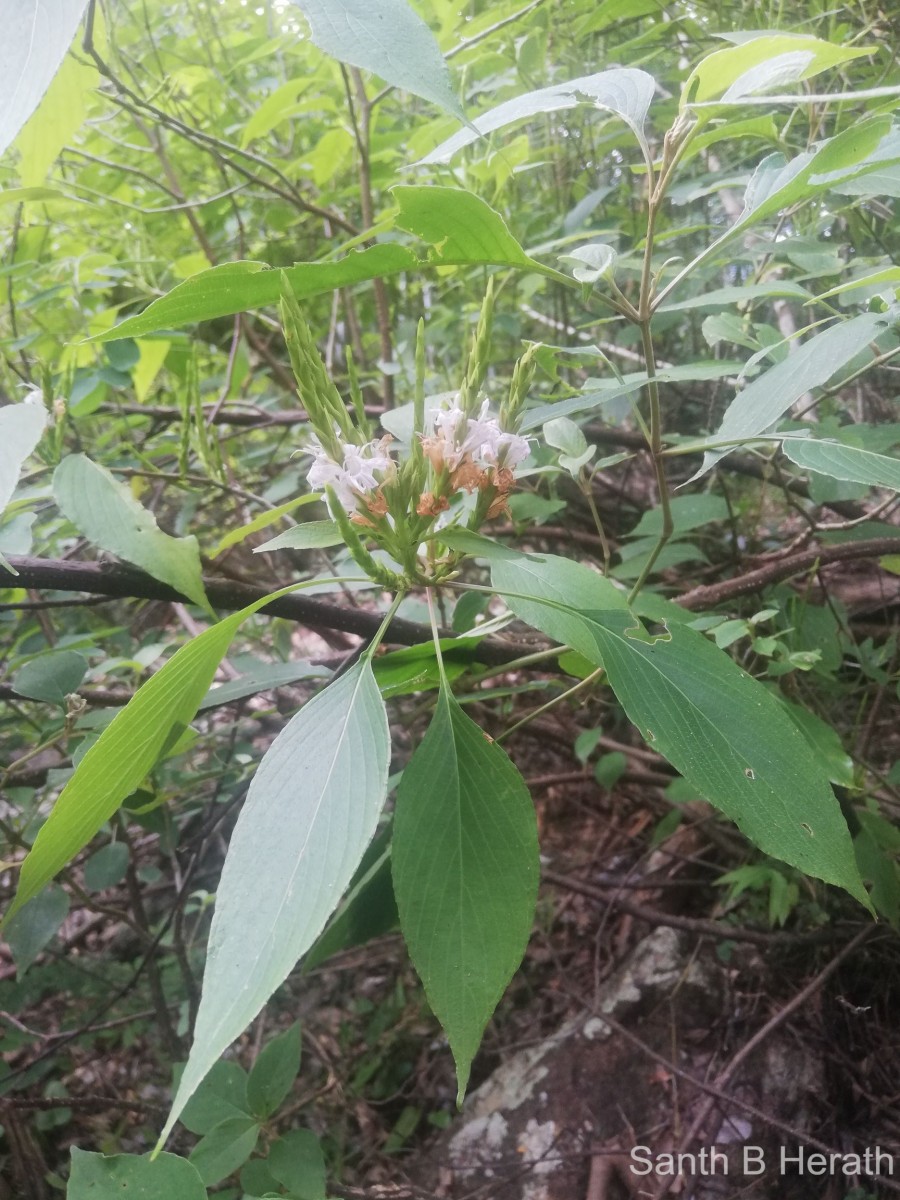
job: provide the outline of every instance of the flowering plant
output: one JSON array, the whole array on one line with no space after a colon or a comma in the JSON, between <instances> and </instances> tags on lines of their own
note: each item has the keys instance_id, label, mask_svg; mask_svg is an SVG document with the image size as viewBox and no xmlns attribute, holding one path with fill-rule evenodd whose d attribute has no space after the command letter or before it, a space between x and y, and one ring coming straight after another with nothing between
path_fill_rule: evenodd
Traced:
<instances>
[{"instance_id":1,"label":"flowering plant","mask_svg":"<svg viewBox=\"0 0 900 1200\"><path fill-rule=\"evenodd\" d=\"M529 457L529 440L516 432L533 374L535 345L529 348L515 367L508 396L496 411L482 393L489 353L494 292L489 285L462 382L456 394L425 406L423 325L418 330L416 398L413 403L413 436L405 453L389 434L377 438L351 370L351 409L344 403L319 356L290 286L283 288L281 310L300 397L306 408L313 434L304 449L313 459L306 478L311 490L325 495L330 515L355 561L376 582L396 590L442 581L454 572L459 555L440 541L440 530L456 525L476 532L484 523L508 512L507 502L516 482L516 469ZM372 544L384 553L375 559L368 546Z\"/></svg>"}]
</instances>

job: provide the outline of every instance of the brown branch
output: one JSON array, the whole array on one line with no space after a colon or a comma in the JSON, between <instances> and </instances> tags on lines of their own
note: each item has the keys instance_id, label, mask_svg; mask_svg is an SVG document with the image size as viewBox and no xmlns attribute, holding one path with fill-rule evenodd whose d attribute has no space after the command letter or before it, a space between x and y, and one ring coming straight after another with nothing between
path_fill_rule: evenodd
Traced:
<instances>
[{"instance_id":1,"label":"brown branch","mask_svg":"<svg viewBox=\"0 0 900 1200\"><path fill-rule=\"evenodd\" d=\"M62 591L81 591L113 597L190 602L176 590L141 571L124 565L10 556L9 561L20 574L11 586ZM335 630L371 639L379 628L383 617L376 612L346 608L298 595L289 595L273 601L259 611L299 622L313 629ZM231 582L204 580L206 594L214 608L232 611L243 608L266 595L268 589ZM488 665L501 665L534 651L534 644L523 645L486 637L478 649L477 658ZM395 617L387 628L386 641L401 645L412 645L432 640L429 626Z\"/></svg>"},{"instance_id":2,"label":"brown branch","mask_svg":"<svg viewBox=\"0 0 900 1200\"><path fill-rule=\"evenodd\" d=\"M758 592L773 584L828 564L900 554L900 528L897 537L884 537L823 547L776 559L740 576L714 584L697 587L677 598L678 603L693 611L703 610L739 596Z\"/></svg>"}]
</instances>

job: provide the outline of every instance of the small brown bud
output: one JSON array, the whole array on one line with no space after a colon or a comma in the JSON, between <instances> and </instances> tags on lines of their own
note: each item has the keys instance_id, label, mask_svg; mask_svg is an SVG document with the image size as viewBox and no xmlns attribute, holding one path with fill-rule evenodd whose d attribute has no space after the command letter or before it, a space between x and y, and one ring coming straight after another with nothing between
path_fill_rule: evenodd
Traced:
<instances>
[{"instance_id":1,"label":"small brown bud","mask_svg":"<svg viewBox=\"0 0 900 1200\"><path fill-rule=\"evenodd\" d=\"M432 492L427 492L421 495L416 511L419 516L436 516L449 508L449 500L445 497L435 497Z\"/></svg>"}]
</instances>

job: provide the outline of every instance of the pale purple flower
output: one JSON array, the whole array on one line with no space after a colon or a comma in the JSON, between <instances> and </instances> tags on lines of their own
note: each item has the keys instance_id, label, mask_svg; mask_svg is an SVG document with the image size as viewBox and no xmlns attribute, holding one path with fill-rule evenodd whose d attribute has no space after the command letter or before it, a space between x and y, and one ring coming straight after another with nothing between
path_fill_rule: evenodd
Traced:
<instances>
[{"instance_id":1,"label":"pale purple flower","mask_svg":"<svg viewBox=\"0 0 900 1200\"><path fill-rule=\"evenodd\" d=\"M430 417L435 434L430 440L433 449L439 449L441 458L450 471L456 470L463 461L468 460L478 467L513 467L524 460L529 452L528 440L518 435L502 431L497 417L490 413L490 401L484 400L477 416L467 417L461 408L457 397L450 406L432 410Z\"/></svg>"},{"instance_id":2,"label":"pale purple flower","mask_svg":"<svg viewBox=\"0 0 900 1200\"><path fill-rule=\"evenodd\" d=\"M350 512L356 511L358 498L376 490L395 471L395 464L385 448L383 440L372 441L361 446L341 443L342 453L342 462L338 463L315 441L308 449L315 457L307 476L307 481L312 491L323 491L330 485L344 508Z\"/></svg>"}]
</instances>

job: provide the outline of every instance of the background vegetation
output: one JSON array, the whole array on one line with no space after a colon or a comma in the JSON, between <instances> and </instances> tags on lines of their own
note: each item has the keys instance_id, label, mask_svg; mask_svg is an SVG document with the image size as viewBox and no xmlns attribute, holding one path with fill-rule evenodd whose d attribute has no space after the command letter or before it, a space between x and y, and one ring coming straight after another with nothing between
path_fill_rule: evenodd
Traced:
<instances>
[{"instance_id":1,"label":"background vegetation","mask_svg":"<svg viewBox=\"0 0 900 1200\"><path fill-rule=\"evenodd\" d=\"M0 972L0 1110L7 1195L38 1199L66 1190L71 1150L140 1156L152 1148L170 1105L173 1065L186 1061L199 1001L210 915L229 836L262 753L285 723L380 625L388 603L378 588L333 580L358 571L341 545L254 550L294 524L328 517L321 500L306 508L309 434L278 315L276 272L205 275L181 313L167 306L114 341L101 336L207 268L238 262L317 269L288 274L323 360L344 396L356 388L373 427L399 432L395 415L417 392L417 358L429 397L458 390L492 277L494 332L482 390L499 406L523 350L536 344L525 425L533 450L507 508L485 531L504 544L590 563L629 589L649 571L644 597L678 601L708 638L778 696L838 794L862 880L884 930L900 920L897 711L900 538L890 464L900 433L895 404L898 154L859 177L827 162L808 193L787 193L766 218L707 255L653 317L653 342L668 445L695 443L717 428L739 385L788 360L833 320L869 319L858 346L808 354L783 428L878 457L869 481L839 456L827 468L755 441L672 499L673 536L651 563L663 523L657 466L641 424L647 348L640 330L604 301L604 265L614 260L617 297L640 303L649 202L655 217L650 265L666 284L741 218L746 184L767 154L793 159L831 136L850 141L897 106L896 20L876 4L688 4L643 0L416 3L450 65L453 89L470 117L523 94L615 67L643 68L656 80L647 135L658 163L690 71L733 30L810 33L848 51L823 74L721 114L688 147L662 203L654 208L632 130L607 110L583 103L511 125L440 164L420 161L461 126L428 95L414 95L313 46L301 8L285 2L121 0L97 5L41 104L1 162L0 390L10 408L31 388L42 392L52 420L16 486L2 456L0 551L19 575L0 579L3 890L12 902L20 864L73 770L140 685L212 621L302 577L316 583L243 622L195 719L182 721L122 808L9 926ZM506 1045L552 1031L629 943L613 920L685 922L727 956L746 932L785 952L796 989L861 935L857 972L842 979L843 996L884 1016L897 946L848 894L752 831L757 851L635 729L609 688L578 686L595 668L577 651L550 654L540 620L483 592L439 593L439 621L448 632L482 631L444 653L457 700L505 748L529 783L548 860L531 949L475 1060L472 1083L483 1081ZM360 867L367 883L192 1100L168 1149L193 1160L190 1180L164 1156L151 1195L318 1198L403 1179L456 1109L452 1061L401 943L387 863L388 818ZM429 722L439 678L423 595L405 597L373 663L392 720L392 788ZM675 905L630 900L652 852L689 831L695 873ZM148 533L145 558L115 540L124 511L151 513L180 550ZM520 264L481 206L423 187L461 189L491 207L529 258ZM75 1200L103 1184L96 1161L76 1154ZM702 463L696 451L667 458L670 485L684 485ZM872 1052L890 1064L895 1039L874 1020ZM490 583L482 557L465 564L469 582ZM346 254L382 255L363 276ZM647 598L647 622L672 617ZM199 554L206 591L191 591Z\"/></svg>"}]
</instances>

